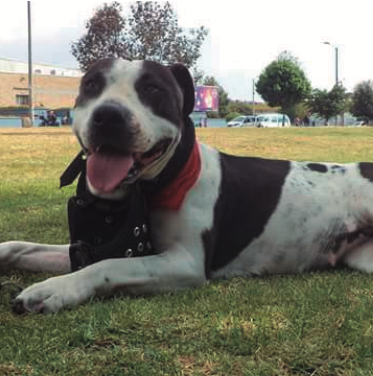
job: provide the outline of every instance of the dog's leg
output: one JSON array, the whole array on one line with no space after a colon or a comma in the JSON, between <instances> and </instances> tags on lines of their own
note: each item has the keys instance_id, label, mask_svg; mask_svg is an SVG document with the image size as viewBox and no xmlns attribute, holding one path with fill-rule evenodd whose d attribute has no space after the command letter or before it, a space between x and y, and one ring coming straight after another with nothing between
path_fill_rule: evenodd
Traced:
<instances>
[{"instance_id":1,"label":"dog's leg","mask_svg":"<svg viewBox=\"0 0 373 376\"><path fill-rule=\"evenodd\" d=\"M206 281L203 263L197 262L187 251L179 249L152 256L141 257L130 259L114 259L101 261L77 272L62 276L55 277L29 287L20 294L17 300L17 307L23 307L21 311L32 311L48 313L56 312L65 307L70 307L81 303L93 296L110 296L116 293L138 294L166 292L201 285Z\"/></svg>"},{"instance_id":2,"label":"dog's leg","mask_svg":"<svg viewBox=\"0 0 373 376\"><path fill-rule=\"evenodd\" d=\"M373 273L373 240L370 240L365 243L356 249L346 255L344 259L344 263L349 267L356 270L369 273Z\"/></svg>"},{"instance_id":3,"label":"dog's leg","mask_svg":"<svg viewBox=\"0 0 373 376\"><path fill-rule=\"evenodd\" d=\"M8 242L0 244L0 267L7 269L17 269L37 272L68 273L70 270L69 245L45 245L33 243L19 242Z\"/></svg>"}]
</instances>

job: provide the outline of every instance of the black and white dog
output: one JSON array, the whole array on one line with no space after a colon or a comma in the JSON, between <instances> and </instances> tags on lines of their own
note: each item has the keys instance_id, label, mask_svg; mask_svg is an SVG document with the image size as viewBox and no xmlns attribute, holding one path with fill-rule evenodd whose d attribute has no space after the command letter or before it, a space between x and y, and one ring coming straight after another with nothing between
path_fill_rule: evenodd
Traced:
<instances>
[{"instance_id":1,"label":"black and white dog","mask_svg":"<svg viewBox=\"0 0 373 376\"><path fill-rule=\"evenodd\" d=\"M367 163L340 164L295 162L226 155L195 140L194 132L188 120L194 106L194 91L193 82L187 69L181 65L166 67L153 62L129 62L117 59L108 59L97 62L83 77L76 105L73 129L87 157L87 184L93 195L120 202L125 196L128 188L133 182L146 181L156 184L158 178L167 172L168 185L151 198L150 220L153 244L157 254L145 257L102 260L70 274L69 245L47 245L19 242L8 242L0 245L0 266L35 271L54 272L64 274L30 286L19 295L18 302L26 311L55 312L65 307L79 304L94 296L107 296L119 292L137 294L171 291L194 286L200 286L210 279L237 276L259 276L282 273L300 273L312 270L320 270L342 264L364 272L373 272L373 164Z\"/></svg>"}]
</instances>

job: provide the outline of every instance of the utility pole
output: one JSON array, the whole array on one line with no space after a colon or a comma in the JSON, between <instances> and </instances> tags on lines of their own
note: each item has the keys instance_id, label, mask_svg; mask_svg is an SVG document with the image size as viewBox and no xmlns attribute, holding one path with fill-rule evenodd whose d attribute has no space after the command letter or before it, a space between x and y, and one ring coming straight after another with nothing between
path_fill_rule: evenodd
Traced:
<instances>
[{"instance_id":1,"label":"utility pole","mask_svg":"<svg viewBox=\"0 0 373 376\"><path fill-rule=\"evenodd\" d=\"M339 49L338 45L334 45L327 41L325 42L323 42L323 44L328 45L335 49L335 85L338 85L339 83Z\"/></svg>"},{"instance_id":2,"label":"utility pole","mask_svg":"<svg viewBox=\"0 0 373 376\"><path fill-rule=\"evenodd\" d=\"M29 116L32 127L34 124L34 116L33 95L33 77L32 56L32 37L31 16L31 1L27 1L28 9L28 82L29 104Z\"/></svg>"},{"instance_id":3,"label":"utility pole","mask_svg":"<svg viewBox=\"0 0 373 376\"><path fill-rule=\"evenodd\" d=\"M339 84L339 76L338 72L339 68L339 53L338 46L334 45L335 53L335 85L338 86ZM336 125L338 125L338 114L336 117ZM342 123L344 123L344 118L342 113Z\"/></svg>"},{"instance_id":4,"label":"utility pole","mask_svg":"<svg viewBox=\"0 0 373 376\"><path fill-rule=\"evenodd\" d=\"M339 83L339 77L338 73L339 69L339 51L338 46L334 46L335 50L335 73L336 85L340 84Z\"/></svg>"},{"instance_id":5,"label":"utility pole","mask_svg":"<svg viewBox=\"0 0 373 376\"><path fill-rule=\"evenodd\" d=\"M253 116L255 116L256 115L255 110L255 79L253 79L252 82L253 87L252 92L252 108Z\"/></svg>"},{"instance_id":6,"label":"utility pole","mask_svg":"<svg viewBox=\"0 0 373 376\"><path fill-rule=\"evenodd\" d=\"M325 42L323 42L323 44L328 45L335 49L335 84L336 86L339 85L339 49L338 45L334 45L327 41ZM342 113L342 125L344 125L344 117ZM336 118L336 127L338 124L338 115Z\"/></svg>"}]
</instances>

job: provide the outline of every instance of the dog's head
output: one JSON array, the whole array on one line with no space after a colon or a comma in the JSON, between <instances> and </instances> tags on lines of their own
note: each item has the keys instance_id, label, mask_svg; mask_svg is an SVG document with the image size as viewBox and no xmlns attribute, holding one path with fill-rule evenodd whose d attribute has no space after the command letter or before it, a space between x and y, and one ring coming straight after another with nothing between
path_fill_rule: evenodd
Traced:
<instances>
[{"instance_id":1,"label":"dog's head","mask_svg":"<svg viewBox=\"0 0 373 376\"><path fill-rule=\"evenodd\" d=\"M122 198L126 186L139 179L152 180L159 174L171 159L180 141L183 132L184 120L194 109L194 87L192 79L187 68L180 64L167 67L154 62L146 61L129 62L119 59L105 59L99 61L90 68L82 79L78 98L76 102L73 129L83 149L87 155L87 184L93 194L108 198Z\"/></svg>"}]
</instances>

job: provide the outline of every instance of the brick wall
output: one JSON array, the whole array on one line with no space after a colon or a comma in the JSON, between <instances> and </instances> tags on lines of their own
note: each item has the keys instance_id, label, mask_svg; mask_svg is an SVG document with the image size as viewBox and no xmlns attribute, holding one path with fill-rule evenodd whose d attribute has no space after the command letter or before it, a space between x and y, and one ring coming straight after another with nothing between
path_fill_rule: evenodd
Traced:
<instances>
[{"instance_id":1,"label":"brick wall","mask_svg":"<svg viewBox=\"0 0 373 376\"><path fill-rule=\"evenodd\" d=\"M39 107L57 108L62 107L73 107L78 93L80 78L55 76L33 75L34 99L34 106ZM0 73L0 107L17 106L16 95L27 95L29 91L21 89L28 89L28 77L26 74Z\"/></svg>"}]
</instances>

